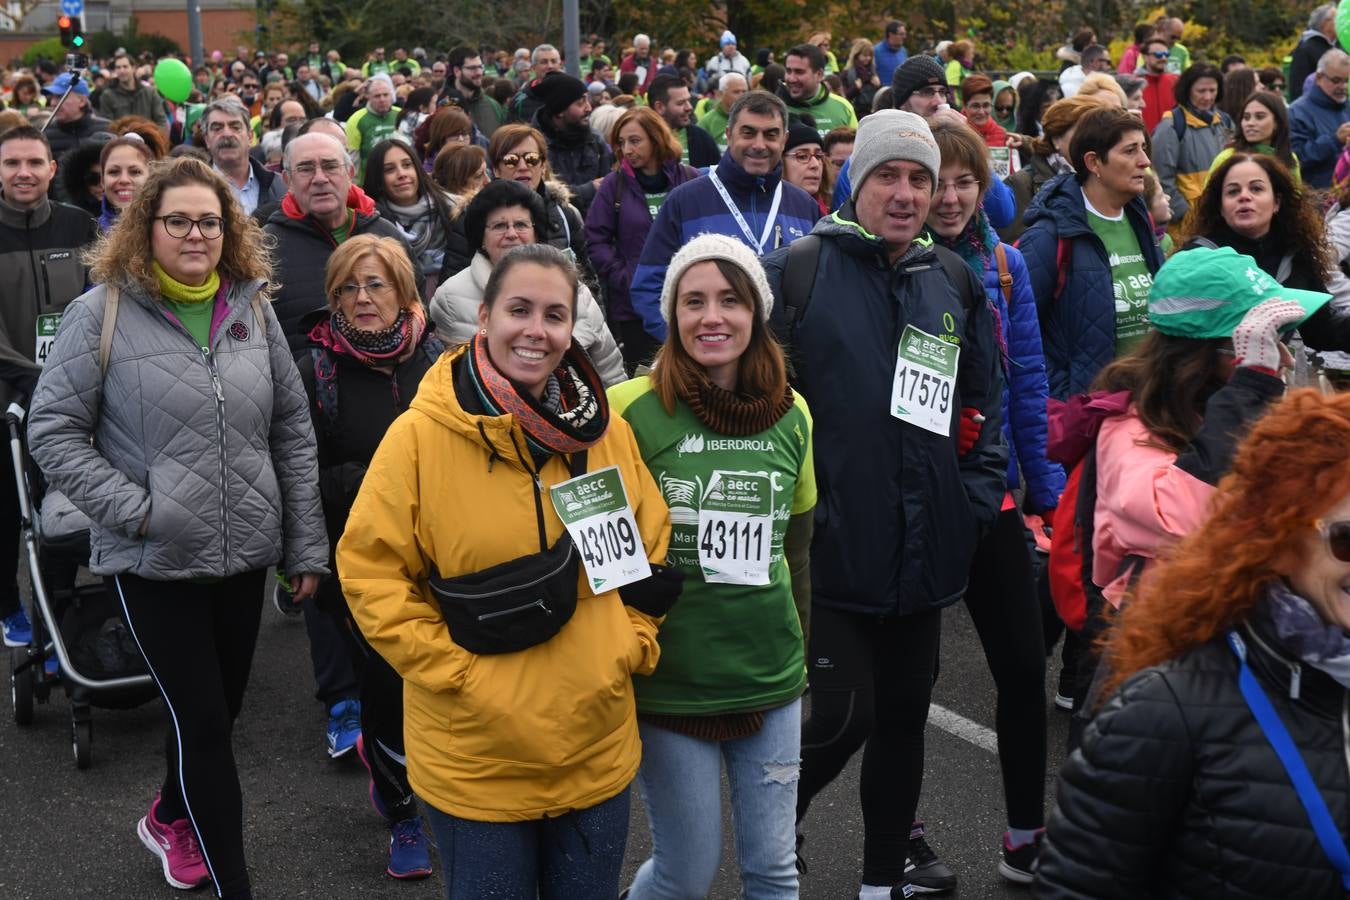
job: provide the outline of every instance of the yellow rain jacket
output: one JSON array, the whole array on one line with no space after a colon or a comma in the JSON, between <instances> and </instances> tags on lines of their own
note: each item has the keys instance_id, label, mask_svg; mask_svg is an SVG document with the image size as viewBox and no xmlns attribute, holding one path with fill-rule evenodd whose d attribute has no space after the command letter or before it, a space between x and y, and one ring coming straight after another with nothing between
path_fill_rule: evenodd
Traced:
<instances>
[{"instance_id":1,"label":"yellow rain jacket","mask_svg":"<svg viewBox=\"0 0 1350 900\"><path fill-rule=\"evenodd\" d=\"M617 591L593 594L582 571L575 614L554 638L521 652L476 656L453 642L426 581L433 564L444 578L457 577L540 551L531 477L515 448L527 453L524 436L513 417L467 414L455 396L452 365L465 354L463 348L445 355L427 372L409 409L389 429L371 463L336 551L343 592L366 639L404 678L405 744L410 783L417 794L437 809L470 820L497 822L532 820L594 806L621 793L635 776L641 756L631 675L650 675L659 660L658 621L623 604ZM621 417L613 416L602 439L588 451L588 471L617 464L650 561L665 563L671 528L663 496L642 462L632 431ZM554 456L540 471L549 546L565 531L548 498L547 488L570 477L565 459Z\"/></svg>"}]
</instances>

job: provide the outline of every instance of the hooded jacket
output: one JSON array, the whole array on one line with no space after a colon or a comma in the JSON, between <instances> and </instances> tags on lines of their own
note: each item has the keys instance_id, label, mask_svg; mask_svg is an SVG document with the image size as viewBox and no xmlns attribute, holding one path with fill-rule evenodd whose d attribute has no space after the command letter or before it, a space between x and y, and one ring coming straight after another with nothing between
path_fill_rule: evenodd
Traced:
<instances>
[{"instance_id":1,"label":"hooded jacket","mask_svg":"<svg viewBox=\"0 0 1350 900\"><path fill-rule=\"evenodd\" d=\"M532 123L546 138L549 165L559 180L568 185L574 203L583 218L597 190L592 181L602 178L613 170L614 163L613 152L605 141L589 126L566 129L556 128L546 110L541 108L536 114Z\"/></svg>"},{"instance_id":2,"label":"hooded jacket","mask_svg":"<svg viewBox=\"0 0 1350 900\"><path fill-rule=\"evenodd\" d=\"M110 121L126 116L140 116L156 123L162 128L167 128L167 120L163 102L153 87L137 82L132 90L124 89L114 77L101 91L98 100L99 112Z\"/></svg>"},{"instance_id":3,"label":"hooded jacket","mask_svg":"<svg viewBox=\"0 0 1350 900\"><path fill-rule=\"evenodd\" d=\"M107 286L99 285L70 305L33 398L28 434L30 451L54 486L92 520L90 570L99 575L131 573L154 581L227 577L272 566L291 574L327 573L328 547L319 495L314 436L301 381L278 323L266 299L260 304L266 330L260 329L251 302L265 285L255 281L228 285L216 299L207 355L183 325L138 285L123 285L105 373L99 369Z\"/></svg>"},{"instance_id":4,"label":"hooded jacket","mask_svg":"<svg viewBox=\"0 0 1350 900\"><path fill-rule=\"evenodd\" d=\"M479 329L478 314L493 267L484 252L474 253L469 266L450 278L437 289L430 303L429 314L436 327L437 334L449 345L467 343ZM584 283L579 285L574 326L574 339L586 352L607 387L627 379L622 355L606 324L603 310Z\"/></svg>"},{"instance_id":5,"label":"hooded jacket","mask_svg":"<svg viewBox=\"0 0 1350 900\"><path fill-rule=\"evenodd\" d=\"M1089 225L1082 189L1072 172L1053 177L1041 190L1023 217L1028 227L1017 243L1026 261L1039 314L1051 397L1059 399L1088 390L1097 373L1115 358L1115 315L1111 269L1105 246ZM1151 221L1142 198L1135 197L1123 208L1152 275L1162 266L1162 255L1154 239ZM1059 241L1066 242L1062 291L1056 296L1060 276Z\"/></svg>"},{"instance_id":6,"label":"hooded jacket","mask_svg":"<svg viewBox=\"0 0 1350 900\"><path fill-rule=\"evenodd\" d=\"M698 178L681 185L671 192L652 224L634 273L630 296L633 308L647 332L658 341L664 340L668 327L660 314L660 297L669 261L676 251L694 237L706 232L728 235L744 241L745 236L709 178ZM817 201L800 188L782 180L782 163L765 176L750 176L727 152L716 168L717 175L756 238L762 233L776 188L782 183L782 197L773 230L765 244L765 252L779 248L808 233L821 215Z\"/></svg>"},{"instance_id":7,"label":"hooded jacket","mask_svg":"<svg viewBox=\"0 0 1350 900\"><path fill-rule=\"evenodd\" d=\"M1345 147L1335 136L1339 127L1350 120L1350 102L1337 103L1314 83L1289 109L1291 146L1299 160L1304 183L1310 187L1319 188L1331 187L1336 159Z\"/></svg>"},{"instance_id":8,"label":"hooded jacket","mask_svg":"<svg viewBox=\"0 0 1350 900\"><path fill-rule=\"evenodd\" d=\"M960 288L951 282L937 254L950 254L922 234L895 265L889 261L885 244L856 223L852 203L816 224L813 233L821 238L813 295L794 329L787 329L782 279L789 249L778 250L762 260L776 302L769 322L790 351L796 374L794 385L812 411L817 491L811 564L813 604L876 617L928 612L955 603L963 596L976 543L997 517L1006 488L1007 448L1002 439L1002 378L994 315L973 272L960 263L973 303L967 309ZM900 421L890 414L897 349L906 324L960 347L950 436L942 436ZM958 457L956 439L961 407L976 407L987 417L974 448Z\"/></svg>"},{"instance_id":9,"label":"hooded jacket","mask_svg":"<svg viewBox=\"0 0 1350 900\"><path fill-rule=\"evenodd\" d=\"M327 307L324 286L327 262L337 244L329 229L311 216L300 211L293 194L286 193L280 208L270 216L264 230L275 238L273 280L280 287L271 305L294 352L308 343L300 321L307 314ZM348 237L367 234L398 239L412 261L416 284L423 284L423 275L397 226L379 216L373 200L353 184L348 195L348 209L355 211L355 222Z\"/></svg>"},{"instance_id":10,"label":"hooded jacket","mask_svg":"<svg viewBox=\"0 0 1350 900\"><path fill-rule=\"evenodd\" d=\"M20 209L0 197L0 284L4 285L5 302L0 303L0 379L26 396L31 394L42 365L37 358L37 323L40 315L58 315L86 289L87 272L80 253L99 236L95 221L80 209L43 198L34 209Z\"/></svg>"},{"instance_id":11,"label":"hooded jacket","mask_svg":"<svg viewBox=\"0 0 1350 900\"><path fill-rule=\"evenodd\" d=\"M1158 73L1144 71L1139 73L1146 81L1141 93L1145 103L1142 115L1145 127L1151 135L1162 120L1168 117L1170 111L1176 104L1174 89L1179 76L1170 72Z\"/></svg>"},{"instance_id":12,"label":"hooded jacket","mask_svg":"<svg viewBox=\"0 0 1350 900\"><path fill-rule=\"evenodd\" d=\"M1326 51L1336 46L1318 30L1308 29L1302 33L1300 41L1291 54L1288 75L1288 90L1291 103L1299 99L1304 91L1304 85L1309 75L1315 72L1319 60Z\"/></svg>"},{"instance_id":13,"label":"hooded jacket","mask_svg":"<svg viewBox=\"0 0 1350 900\"><path fill-rule=\"evenodd\" d=\"M1190 207L1202 194L1211 163L1228 142L1233 124L1224 112L1212 109L1206 118L1185 105L1179 105L1161 120L1153 131L1151 158L1154 170L1163 189L1170 199L1173 222L1180 222ZM1179 139L1174 119L1178 112L1183 116L1185 126Z\"/></svg>"},{"instance_id":14,"label":"hooded jacket","mask_svg":"<svg viewBox=\"0 0 1350 900\"><path fill-rule=\"evenodd\" d=\"M631 321L637 318L629 296L633 276L653 221L647 198L628 161L623 159L616 171L606 176L586 217L585 235L591 263L605 283L608 313L617 321ZM671 159L662 167L669 184L668 192L700 175L695 169Z\"/></svg>"},{"instance_id":15,"label":"hooded jacket","mask_svg":"<svg viewBox=\"0 0 1350 900\"><path fill-rule=\"evenodd\" d=\"M526 440L514 417L467 412L456 389L456 366L466 354L462 348L446 354L426 373L408 412L393 423L372 460L336 553L343 591L362 633L404 679L404 712L408 776L414 791L439 811L476 821L499 822L536 820L594 806L624 791L636 773L641 754L631 676L650 674L658 663L657 620L623 604L617 590L594 595L583 572L578 575L576 612L553 638L520 652L476 656L453 642L426 582L433 568L446 578L461 576L539 551L531 465L520 459ZM643 465L630 427L614 415L604 436L587 453L588 471L618 466L649 560L664 563L670 535L668 512L658 487ZM548 487L571 477L565 460L554 455L539 471L547 540L551 546L564 531L547 495Z\"/></svg>"}]
</instances>

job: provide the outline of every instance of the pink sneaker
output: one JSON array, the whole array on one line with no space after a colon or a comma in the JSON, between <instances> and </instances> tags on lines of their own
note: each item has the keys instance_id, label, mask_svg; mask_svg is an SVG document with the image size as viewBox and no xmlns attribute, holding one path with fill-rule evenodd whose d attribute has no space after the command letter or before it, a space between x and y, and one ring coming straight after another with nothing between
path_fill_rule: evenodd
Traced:
<instances>
[{"instance_id":1,"label":"pink sneaker","mask_svg":"<svg viewBox=\"0 0 1350 900\"><path fill-rule=\"evenodd\" d=\"M190 890L209 883L211 878L193 827L187 819L181 819L165 826L155 819L155 812L159 804L158 793L148 813L138 822L137 834L143 844L160 859L165 879L168 884L176 888Z\"/></svg>"}]
</instances>

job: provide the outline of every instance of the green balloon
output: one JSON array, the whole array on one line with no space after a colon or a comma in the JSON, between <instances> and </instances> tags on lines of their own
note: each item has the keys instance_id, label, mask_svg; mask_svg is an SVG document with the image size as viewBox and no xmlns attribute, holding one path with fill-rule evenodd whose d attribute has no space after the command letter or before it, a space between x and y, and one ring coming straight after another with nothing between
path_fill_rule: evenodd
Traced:
<instances>
[{"instance_id":1,"label":"green balloon","mask_svg":"<svg viewBox=\"0 0 1350 900\"><path fill-rule=\"evenodd\" d=\"M1350 2L1341 2L1338 6L1335 22L1337 38L1342 48L1350 46Z\"/></svg>"},{"instance_id":2,"label":"green balloon","mask_svg":"<svg viewBox=\"0 0 1350 900\"><path fill-rule=\"evenodd\" d=\"M174 103L181 103L188 98L193 88L191 72L183 62L175 58L166 58L159 61L153 72L153 81L159 93L164 97Z\"/></svg>"}]
</instances>

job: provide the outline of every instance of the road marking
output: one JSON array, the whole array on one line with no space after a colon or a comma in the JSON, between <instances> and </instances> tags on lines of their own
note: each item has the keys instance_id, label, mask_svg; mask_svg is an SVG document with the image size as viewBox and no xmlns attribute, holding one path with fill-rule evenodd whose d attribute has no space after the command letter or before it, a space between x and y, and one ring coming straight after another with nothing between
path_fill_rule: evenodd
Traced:
<instances>
[{"instance_id":1,"label":"road marking","mask_svg":"<svg viewBox=\"0 0 1350 900\"><path fill-rule=\"evenodd\" d=\"M992 754L997 754L997 737L994 731L976 722L962 716L940 705L934 703L929 706L928 722L933 725Z\"/></svg>"}]
</instances>

